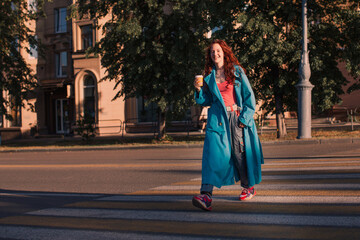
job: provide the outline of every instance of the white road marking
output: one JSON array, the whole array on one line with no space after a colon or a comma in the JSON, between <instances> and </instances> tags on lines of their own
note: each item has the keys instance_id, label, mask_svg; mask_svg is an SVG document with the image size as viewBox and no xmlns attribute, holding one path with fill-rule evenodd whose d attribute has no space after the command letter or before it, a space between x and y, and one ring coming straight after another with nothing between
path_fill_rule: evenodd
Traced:
<instances>
[{"instance_id":1,"label":"white road marking","mask_svg":"<svg viewBox=\"0 0 360 240\"><path fill-rule=\"evenodd\" d=\"M106 239L107 240L117 240L121 239L140 240L146 239L149 240L169 240L167 239L181 240L185 239L192 240L206 240L210 237L203 237L178 236L163 234L158 234L156 235L152 234L130 233L123 232L101 231L84 230L64 229L42 228L38 227L34 228L33 227L11 226L0 226L0 234L1 238L15 239L24 240L22 239L53 240L77 240L81 239L92 240Z\"/></svg>"},{"instance_id":2,"label":"white road marking","mask_svg":"<svg viewBox=\"0 0 360 240\"><path fill-rule=\"evenodd\" d=\"M307 166L301 167L282 168L268 168L264 167L262 168L262 172L282 171L308 171L321 170L325 171L326 170L340 170L338 169L345 170L360 170L360 165L358 166L340 166L342 167L336 166L331 167L326 166L320 167L305 167Z\"/></svg>"},{"instance_id":3,"label":"white road marking","mask_svg":"<svg viewBox=\"0 0 360 240\"><path fill-rule=\"evenodd\" d=\"M269 203L288 203L321 204L358 204L360 201L360 196L302 196L264 196L256 195L250 202ZM125 202L129 201L150 202L167 202L188 201L190 205L191 203L192 196L176 195L166 195L162 196L146 195L126 195L122 196L114 196L99 198L95 201L112 201ZM231 196L213 195L213 201L222 202L235 202L242 203L238 200L238 196Z\"/></svg>"},{"instance_id":4,"label":"white road marking","mask_svg":"<svg viewBox=\"0 0 360 240\"><path fill-rule=\"evenodd\" d=\"M227 223L250 224L275 224L301 226L316 226L339 227L360 227L360 218L357 216L322 216L310 215L288 214L259 214L237 213L221 213L213 212L211 216L202 212L176 211L156 211L152 210L140 211L136 210L96 209L89 209L83 208L79 209L73 208L50 208L52 209L47 209L30 212L29 215L44 216L71 217L106 219L120 219L143 220L195 222L210 223Z\"/></svg>"},{"instance_id":5,"label":"white road marking","mask_svg":"<svg viewBox=\"0 0 360 240\"><path fill-rule=\"evenodd\" d=\"M333 173L335 174L311 174L285 175L268 175L262 176L262 179L265 180L279 180L286 179L290 180L301 179L347 179L360 179L360 175L359 173L339 174ZM201 182L201 178L199 178L198 181L200 180Z\"/></svg>"},{"instance_id":6,"label":"white road marking","mask_svg":"<svg viewBox=\"0 0 360 240\"><path fill-rule=\"evenodd\" d=\"M303 184L284 184L278 183L280 184L259 184L255 186L256 191L260 189L263 190L279 190L283 189L296 190L302 190L300 189L308 190L321 189L325 190L338 189L346 190L344 189L355 190L360 190L360 184L345 183L337 184L313 184L309 183ZM161 186L149 189L152 190L177 191L182 190L186 191L187 190L199 190L200 185L169 185L165 186ZM243 188L238 184L233 185L221 187L221 190L240 190Z\"/></svg>"},{"instance_id":7,"label":"white road marking","mask_svg":"<svg viewBox=\"0 0 360 240\"><path fill-rule=\"evenodd\" d=\"M103 196L104 195L96 194L89 194L71 193L41 193L23 192L3 192L5 193L0 193L0 196L17 196L21 197L22 196L50 196L69 197L94 197L94 198Z\"/></svg>"}]
</instances>

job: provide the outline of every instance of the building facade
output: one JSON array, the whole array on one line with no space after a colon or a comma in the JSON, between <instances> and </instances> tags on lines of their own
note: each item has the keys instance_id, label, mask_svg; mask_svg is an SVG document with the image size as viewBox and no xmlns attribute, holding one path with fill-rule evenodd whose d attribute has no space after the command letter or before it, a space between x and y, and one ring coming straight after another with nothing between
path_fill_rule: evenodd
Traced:
<instances>
[{"instance_id":1,"label":"building facade","mask_svg":"<svg viewBox=\"0 0 360 240\"><path fill-rule=\"evenodd\" d=\"M35 107L35 111L30 111L26 109L20 109L16 112L12 111L16 121L3 120L2 140L6 140L21 136L57 134L65 135L74 133L75 122L85 116L94 119L99 134L120 134L123 120L125 119L125 102L123 98L111 101L115 94L113 88L115 83L99 81L105 74L100 62L100 58L86 55L85 50L101 38L101 31L94 27L94 21L89 19L76 20L68 18L70 14L68 7L73 4L73 0L56 0L49 2L45 2L44 10L47 17L28 23L30 28L44 47L45 55L41 57L35 48L28 53L24 48L20 49L22 55L30 65L37 77L39 86L29 100ZM29 4L33 1L29 0Z\"/></svg>"}]
</instances>

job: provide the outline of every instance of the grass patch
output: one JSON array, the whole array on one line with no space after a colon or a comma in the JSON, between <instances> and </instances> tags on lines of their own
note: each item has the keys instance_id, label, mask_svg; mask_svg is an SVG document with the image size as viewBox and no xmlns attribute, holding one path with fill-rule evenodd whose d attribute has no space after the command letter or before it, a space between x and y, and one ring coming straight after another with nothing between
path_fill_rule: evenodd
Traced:
<instances>
[{"instance_id":1,"label":"grass patch","mask_svg":"<svg viewBox=\"0 0 360 240\"><path fill-rule=\"evenodd\" d=\"M350 130L325 129L324 129L313 129L311 134L313 139L325 139L332 138L330 139L345 138L359 138L360 136L360 129L352 131ZM275 131L273 132L266 132L261 135L259 135L261 141L271 141L292 140L296 140L298 134L297 130L295 131L288 131L288 133L284 138L278 139Z\"/></svg>"},{"instance_id":2,"label":"grass patch","mask_svg":"<svg viewBox=\"0 0 360 240\"><path fill-rule=\"evenodd\" d=\"M96 148L107 147L135 146L158 145L173 144L171 145L182 144L196 144L203 143L206 135L198 135L192 136L174 136L167 138L164 140L159 140L153 137L128 137L100 138L96 138L89 142L83 141L80 139L55 139L20 141L15 141L3 144L0 148L0 150L15 149L40 149L45 147L50 148L81 148L92 147Z\"/></svg>"}]
</instances>

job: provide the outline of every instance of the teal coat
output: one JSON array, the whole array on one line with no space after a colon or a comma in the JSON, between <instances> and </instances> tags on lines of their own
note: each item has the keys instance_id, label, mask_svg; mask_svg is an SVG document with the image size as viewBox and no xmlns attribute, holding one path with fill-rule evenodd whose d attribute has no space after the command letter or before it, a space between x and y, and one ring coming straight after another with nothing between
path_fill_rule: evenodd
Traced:
<instances>
[{"instance_id":1,"label":"teal coat","mask_svg":"<svg viewBox=\"0 0 360 240\"><path fill-rule=\"evenodd\" d=\"M200 91L195 93L195 99L197 104L204 106L211 106L208 110L207 129L204 144L202 162L202 184L211 184L219 188L225 185L231 185L240 179L234 163L231 158L231 144L229 124L223 99L215 81L215 67L210 74L204 78L204 86ZM236 66L235 77L235 85L234 85L237 103L241 108L239 119L246 126L244 129L244 139L249 187L261 182L261 166L264 162L261 144L259 140L255 123L253 118L256 104L254 94L247 77L241 67Z\"/></svg>"}]
</instances>

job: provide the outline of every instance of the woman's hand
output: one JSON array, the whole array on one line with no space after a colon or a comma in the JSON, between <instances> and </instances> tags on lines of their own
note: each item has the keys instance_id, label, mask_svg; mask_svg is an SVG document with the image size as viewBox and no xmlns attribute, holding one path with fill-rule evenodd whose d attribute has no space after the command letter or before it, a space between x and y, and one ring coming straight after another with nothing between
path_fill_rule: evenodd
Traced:
<instances>
[{"instance_id":1,"label":"woman's hand","mask_svg":"<svg viewBox=\"0 0 360 240\"><path fill-rule=\"evenodd\" d=\"M245 128L247 126L245 125L241 122L239 122L238 126L241 128Z\"/></svg>"},{"instance_id":2,"label":"woman's hand","mask_svg":"<svg viewBox=\"0 0 360 240\"><path fill-rule=\"evenodd\" d=\"M195 78L194 82L194 86L198 92L201 90L201 85L202 87L201 82L199 79Z\"/></svg>"}]
</instances>

